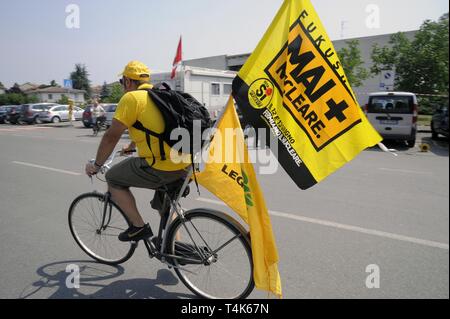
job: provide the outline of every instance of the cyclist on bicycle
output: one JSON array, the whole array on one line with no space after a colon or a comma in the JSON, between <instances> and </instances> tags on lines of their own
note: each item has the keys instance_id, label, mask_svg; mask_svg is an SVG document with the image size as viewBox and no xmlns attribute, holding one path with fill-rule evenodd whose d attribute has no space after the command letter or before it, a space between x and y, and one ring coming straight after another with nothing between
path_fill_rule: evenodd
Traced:
<instances>
[{"instance_id":1,"label":"cyclist on bicycle","mask_svg":"<svg viewBox=\"0 0 450 319\"><path fill-rule=\"evenodd\" d=\"M136 241L153 236L149 223L145 224L137 208L135 199L129 188L132 187L152 189L156 189L186 177L189 164L189 158L185 160L179 158L175 161L171 156L170 147L164 142L166 159L161 159L158 137L150 136L150 149L147 143L145 133L134 128L133 124L139 120L145 127L157 133L163 132L165 125L162 114L150 98L146 89L152 88L150 81L150 71L146 65L137 61L132 61L125 67L120 81L126 93L121 99L118 105L110 127L101 140L97 153L95 163L86 165L85 170L87 175L91 176L96 174L114 150L124 131L128 129L132 142L121 149L123 153L133 150L137 147L138 157L132 157L125 160L112 167L105 175L112 198L124 212L133 225L118 236L120 241Z\"/></svg>"},{"instance_id":2,"label":"cyclist on bicycle","mask_svg":"<svg viewBox=\"0 0 450 319\"><path fill-rule=\"evenodd\" d=\"M100 106L99 102L97 99L93 99L93 104L91 108L91 115L94 128L95 131L95 129L99 130L99 126L101 121L105 121L106 120L105 113L104 109Z\"/></svg>"}]
</instances>

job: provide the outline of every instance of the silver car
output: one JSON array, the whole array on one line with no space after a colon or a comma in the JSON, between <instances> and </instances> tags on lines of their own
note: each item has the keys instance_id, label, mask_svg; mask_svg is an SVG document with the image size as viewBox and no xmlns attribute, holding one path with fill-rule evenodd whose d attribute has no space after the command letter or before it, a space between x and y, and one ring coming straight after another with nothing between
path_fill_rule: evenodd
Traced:
<instances>
[{"instance_id":1,"label":"silver car","mask_svg":"<svg viewBox=\"0 0 450 319\"><path fill-rule=\"evenodd\" d=\"M102 105L105 111L106 120L106 124L108 128L111 126L112 122L117 106L117 104L105 104L107 105Z\"/></svg>"},{"instance_id":2,"label":"silver car","mask_svg":"<svg viewBox=\"0 0 450 319\"><path fill-rule=\"evenodd\" d=\"M69 105L56 105L45 111L39 113L39 119L43 122L47 122L58 123L64 121L69 121ZM81 120L83 112L81 108L74 106L73 109L72 120Z\"/></svg>"}]
</instances>

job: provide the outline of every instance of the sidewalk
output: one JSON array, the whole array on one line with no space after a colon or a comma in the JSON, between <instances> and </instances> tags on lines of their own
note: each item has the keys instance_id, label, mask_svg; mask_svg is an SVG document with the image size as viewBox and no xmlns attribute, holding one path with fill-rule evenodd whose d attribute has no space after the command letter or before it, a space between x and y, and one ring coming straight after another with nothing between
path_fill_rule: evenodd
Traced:
<instances>
[{"instance_id":1,"label":"sidewalk","mask_svg":"<svg viewBox=\"0 0 450 319\"><path fill-rule=\"evenodd\" d=\"M68 122L52 123L45 123L39 124L36 126L47 127L61 128L68 127L76 127L83 126L82 122L80 121L73 121L72 123Z\"/></svg>"}]
</instances>

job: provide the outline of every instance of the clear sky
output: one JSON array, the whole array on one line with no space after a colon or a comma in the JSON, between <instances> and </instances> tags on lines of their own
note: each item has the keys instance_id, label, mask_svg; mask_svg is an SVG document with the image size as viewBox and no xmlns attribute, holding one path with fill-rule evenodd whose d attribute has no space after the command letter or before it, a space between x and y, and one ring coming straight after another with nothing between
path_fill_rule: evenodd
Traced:
<instances>
[{"instance_id":1,"label":"clear sky","mask_svg":"<svg viewBox=\"0 0 450 319\"><path fill-rule=\"evenodd\" d=\"M127 0L0 0L0 81L9 88L14 82L48 83L53 79L61 84L74 68L75 63L86 64L94 85L117 80L117 75L129 60L140 59L154 71L170 71L179 37L183 36L183 60L218 55L247 53L253 50L269 25L281 5L283 0ZM418 29L425 19L436 20L449 9L448 0L311 0L332 40L341 38L341 22L345 21L343 33L346 38L413 30ZM66 7L70 4L77 4L80 9L80 29L70 29L66 28ZM369 14L365 10L369 4L377 5L380 11L380 28L368 28L365 22Z\"/></svg>"}]
</instances>

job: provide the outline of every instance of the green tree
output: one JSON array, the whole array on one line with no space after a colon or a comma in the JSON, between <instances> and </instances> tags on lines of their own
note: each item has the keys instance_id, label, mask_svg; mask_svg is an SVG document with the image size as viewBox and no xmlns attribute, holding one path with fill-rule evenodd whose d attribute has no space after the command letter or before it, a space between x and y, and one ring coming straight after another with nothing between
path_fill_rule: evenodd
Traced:
<instances>
[{"instance_id":1,"label":"green tree","mask_svg":"<svg viewBox=\"0 0 450 319\"><path fill-rule=\"evenodd\" d=\"M8 94L1 95L1 98L0 103L3 105L19 105L27 103L26 97L22 94L16 93L6 93Z\"/></svg>"},{"instance_id":2,"label":"green tree","mask_svg":"<svg viewBox=\"0 0 450 319\"><path fill-rule=\"evenodd\" d=\"M337 53L343 66L346 75L349 82L351 86L356 87L360 87L363 83L369 76L369 72L363 67L364 62L361 56L361 52L359 48L359 40L349 40L351 41L346 41L347 47L341 48Z\"/></svg>"},{"instance_id":3,"label":"green tree","mask_svg":"<svg viewBox=\"0 0 450 319\"><path fill-rule=\"evenodd\" d=\"M109 97L106 98L104 102L109 103L118 103L124 94L123 88L121 84L119 83L115 83L113 84L112 84Z\"/></svg>"},{"instance_id":4,"label":"green tree","mask_svg":"<svg viewBox=\"0 0 450 319\"><path fill-rule=\"evenodd\" d=\"M0 82L0 89L5 89L5 88L2 82Z\"/></svg>"},{"instance_id":5,"label":"green tree","mask_svg":"<svg viewBox=\"0 0 450 319\"><path fill-rule=\"evenodd\" d=\"M55 82L57 81L53 80L50 82L50 87L59 87L59 85Z\"/></svg>"},{"instance_id":6,"label":"green tree","mask_svg":"<svg viewBox=\"0 0 450 319\"><path fill-rule=\"evenodd\" d=\"M69 104L69 99L66 95L62 95L61 99L58 100L57 103L62 105L66 105Z\"/></svg>"},{"instance_id":7,"label":"green tree","mask_svg":"<svg viewBox=\"0 0 450 319\"><path fill-rule=\"evenodd\" d=\"M100 97L101 101L105 101L110 95L110 92L106 82L104 82L104 83L101 90L100 95Z\"/></svg>"},{"instance_id":8,"label":"green tree","mask_svg":"<svg viewBox=\"0 0 450 319\"><path fill-rule=\"evenodd\" d=\"M449 86L449 73L448 69L449 61L449 16L447 12L439 20L434 22L429 20L424 22L412 41L409 40L401 33L393 35L390 40L390 46L384 47L374 46L372 53L373 66L370 71L375 75L386 69L395 69L396 73L395 86L395 90L408 91L418 94L444 95L448 96ZM421 99L421 111L426 114L432 112L433 105L443 103L442 98L422 96Z\"/></svg>"},{"instance_id":9,"label":"green tree","mask_svg":"<svg viewBox=\"0 0 450 319\"><path fill-rule=\"evenodd\" d=\"M23 94L23 93L20 88L18 83L15 83L8 91L8 93L19 94Z\"/></svg>"},{"instance_id":10,"label":"green tree","mask_svg":"<svg viewBox=\"0 0 450 319\"><path fill-rule=\"evenodd\" d=\"M36 95L27 95L26 98L26 103L38 103L39 101Z\"/></svg>"},{"instance_id":11,"label":"green tree","mask_svg":"<svg viewBox=\"0 0 450 319\"><path fill-rule=\"evenodd\" d=\"M70 74L70 78L73 82L73 89L86 90L85 99L89 99L92 93L90 85L89 74L85 65L80 64L76 64L75 66L75 70Z\"/></svg>"}]
</instances>

